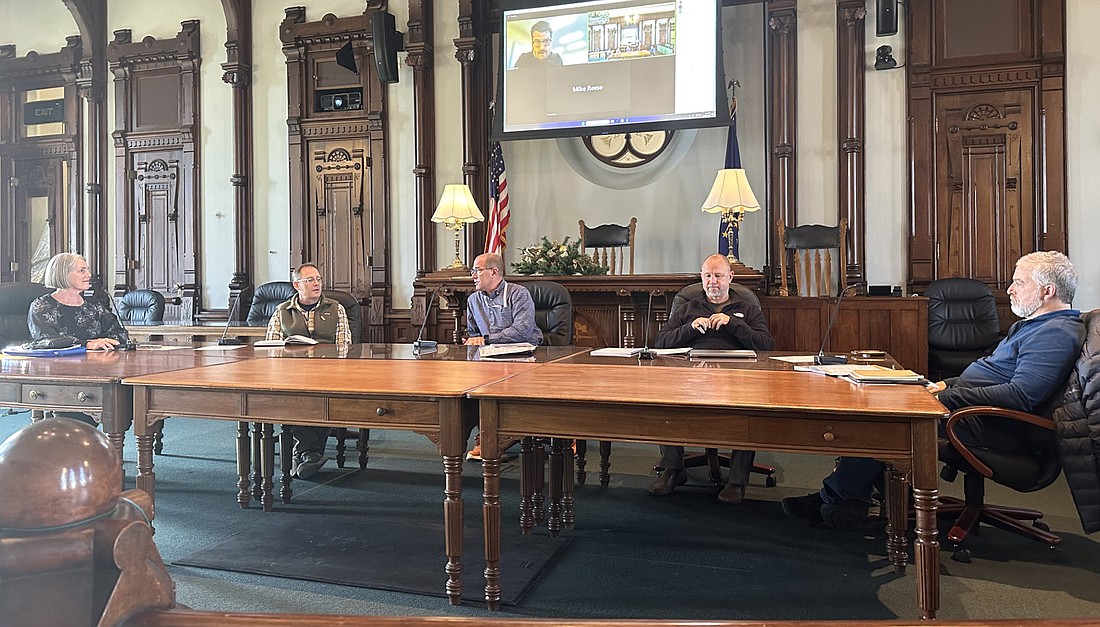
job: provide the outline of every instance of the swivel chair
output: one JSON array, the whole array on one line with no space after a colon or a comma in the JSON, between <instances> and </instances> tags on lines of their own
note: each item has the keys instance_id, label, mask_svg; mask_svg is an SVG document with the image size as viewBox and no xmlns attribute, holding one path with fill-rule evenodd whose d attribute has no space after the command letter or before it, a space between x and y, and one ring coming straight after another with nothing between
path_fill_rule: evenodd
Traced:
<instances>
[{"instance_id":1,"label":"swivel chair","mask_svg":"<svg viewBox=\"0 0 1100 627\"><path fill-rule=\"evenodd\" d=\"M28 325L28 315L31 302L40 297L53 291L40 283L0 283L0 348L15 343L22 343L30 340L31 336Z\"/></svg>"},{"instance_id":2,"label":"swivel chair","mask_svg":"<svg viewBox=\"0 0 1100 627\"><path fill-rule=\"evenodd\" d=\"M296 292L291 281L274 281L260 285L256 288L246 318L246 324L250 326L266 326L278 305L292 297Z\"/></svg>"},{"instance_id":3,"label":"swivel chair","mask_svg":"<svg viewBox=\"0 0 1100 627\"><path fill-rule=\"evenodd\" d=\"M1083 436L1062 423L1058 425L1052 417L993 407L982 406L963 408L952 413L945 425L947 439L940 439L938 454L944 465L940 478L952 482L960 471L964 474L964 500L941 496L938 512L941 516L958 515L946 536L955 546L953 557L956 561L970 562L971 550L961 544L969 537L979 535L981 523L986 523L1046 544L1052 549L1052 559L1057 562L1064 562L1068 556L1055 549L1062 540L1041 520L1043 513L1033 509L987 504L984 500L984 480L989 479L1019 492L1032 492L1050 486L1062 472L1058 440ZM956 432L960 421L971 416L992 416L1028 424L1030 448L1026 452L1008 453L963 444ZM1056 402L1052 414L1061 420L1068 418L1069 407L1063 403L1071 389L1080 395L1085 374L1096 370L1100 356L1100 309L1082 314L1086 327L1085 345L1064 387L1054 397ZM1093 422L1096 410L1082 404L1089 420ZM1076 478L1067 471L1067 477L1072 489Z\"/></svg>"},{"instance_id":4,"label":"swivel chair","mask_svg":"<svg viewBox=\"0 0 1100 627\"><path fill-rule=\"evenodd\" d=\"M955 277L931 281L924 292L928 300L929 379L936 381L960 375L965 368L975 360L992 352L1000 338L1000 324L995 299L986 283L973 279Z\"/></svg>"},{"instance_id":5,"label":"swivel chair","mask_svg":"<svg viewBox=\"0 0 1100 627\"><path fill-rule=\"evenodd\" d=\"M163 295L157 291L145 289L138 289L129 291L115 299L116 311L119 318L123 323L130 322L161 322L164 316L165 308L165 300Z\"/></svg>"}]
</instances>

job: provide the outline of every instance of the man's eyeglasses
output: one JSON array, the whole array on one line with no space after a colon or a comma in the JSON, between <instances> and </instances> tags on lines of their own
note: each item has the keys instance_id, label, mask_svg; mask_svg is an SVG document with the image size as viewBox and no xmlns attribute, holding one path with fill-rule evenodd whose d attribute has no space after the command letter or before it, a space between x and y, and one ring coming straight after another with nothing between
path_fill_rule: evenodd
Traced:
<instances>
[{"instance_id":1,"label":"man's eyeglasses","mask_svg":"<svg viewBox=\"0 0 1100 627\"><path fill-rule=\"evenodd\" d=\"M481 272L488 271L492 270L492 268L479 268L475 267L471 269L471 275L475 276L481 273Z\"/></svg>"},{"instance_id":2,"label":"man's eyeglasses","mask_svg":"<svg viewBox=\"0 0 1100 627\"><path fill-rule=\"evenodd\" d=\"M307 284L322 284L323 278L319 276L316 277L305 277L298 279L298 281Z\"/></svg>"}]
</instances>

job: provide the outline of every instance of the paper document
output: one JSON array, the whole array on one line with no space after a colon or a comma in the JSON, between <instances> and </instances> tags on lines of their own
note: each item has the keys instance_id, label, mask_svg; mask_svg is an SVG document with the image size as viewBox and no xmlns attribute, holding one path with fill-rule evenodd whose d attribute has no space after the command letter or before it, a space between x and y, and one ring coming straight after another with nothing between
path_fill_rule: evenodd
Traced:
<instances>
[{"instance_id":1,"label":"paper document","mask_svg":"<svg viewBox=\"0 0 1100 627\"><path fill-rule=\"evenodd\" d=\"M771 356L770 359L771 359L788 363L801 364L813 364L814 360L814 355L791 355L789 356Z\"/></svg>"},{"instance_id":2,"label":"paper document","mask_svg":"<svg viewBox=\"0 0 1100 627\"><path fill-rule=\"evenodd\" d=\"M278 347L297 344L302 345L315 345L319 343L317 340L306 336L298 335L291 335L284 339L280 339L260 340L253 343L254 347Z\"/></svg>"},{"instance_id":3,"label":"paper document","mask_svg":"<svg viewBox=\"0 0 1100 627\"><path fill-rule=\"evenodd\" d=\"M832 364L828 365L795 365L794 370L799 371L814 372L836 377L850 375L852 371L857 369L866 370L876 368L881 368L888 371L889 370L879 366L857 365L847 364Z\"/></svg>"},{"instance_id":4,"label":"paper document","mask_svg":"<svg viewBox=\"0 0 1100 627\"><path fill-rule=\"evenodd\" d=\"M512 343L485 345L480 346L478 350L480 357L493 357L507 355L517 355L534 352L538 347L530 343L525 342L521 343Z\"/></svg>"},{"instance_id":5,"label":"paper document","mask_svg":"<svg viewBox=\"0 0 1100 627\"><path fill-rule=\"evenodd\" d=\"M693 353L693 349L689 347L685 347L681 348L668 348L648 349L654 354L660 356L664 356L687 355Z\"/></svg>"},{"instance_id":6,"label":"paper document","mask_svg":"<svg viewBox=\"0 0 1100 627\"><path fill-rule=\"evenodd\" d=\"M590 356L603 357L633 357L639 354L643 350L640 348L607 347L594 350L590 352Z\"/></svg>"},{"instance_id":7,"label":"paper document","mask_svg":"<svg viewBox=\"0 0 1100 627\"><path fill-rule=\"evenodd\" d=\"M210 345L198 347L193 350L198 351L226 351L242 349L247 346L243 344L235 345L223 345L214 344Z\"/></svg>"},{"instance_id":8,"label":"paper document","mask_svg":"<svg viewBox=\"0 0 1100 627\"><path fill-rule=\"evenodd\" d=\"M692 349L690 353L692 358L757 358L756 351L750 349Z\"/></svg>"}]
</instances>

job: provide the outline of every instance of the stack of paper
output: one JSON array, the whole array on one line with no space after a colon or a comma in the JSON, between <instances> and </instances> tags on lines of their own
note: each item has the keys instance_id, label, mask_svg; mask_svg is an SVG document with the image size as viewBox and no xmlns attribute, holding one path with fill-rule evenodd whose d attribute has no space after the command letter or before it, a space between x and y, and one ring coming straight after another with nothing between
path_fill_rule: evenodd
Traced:
<instances>
[{"instance_id":1,"label":"stack of paper","mask_svg":"<svg viewBox=\"0 0 1100 627\"><path fill-rule=\"evenodd\" d=\"M590 356L603 357L633 357L639 354L642 350L642 348L632 348L608 347L594 350L590 352Z\"/></svg>"},{"instance_id":2,"label":"stack of paper","mask_svg":"<svg viewBox=\"0 0 1100 627\"><path fill-rule=\"evenodd\" d=\"M895 370L878 368L874 369L866 368L855 368L846 376L851 380L858 383L910 383L917 384L926 382L926 379L921 375L911 370Z\"/></svg>"},{"instance_id":3,"label":"stack of paper","mask_svg":"<svg viewBox=\"0 0 1100 627\"><path fill-rule=\"evenodd\" d=\"M525 342L521 343L507 343L501 344L483 345L479 347L479 353L480 357L486 357L511 356L534 352L537 347L530 343Z\"/></svg>"}]
</instances>

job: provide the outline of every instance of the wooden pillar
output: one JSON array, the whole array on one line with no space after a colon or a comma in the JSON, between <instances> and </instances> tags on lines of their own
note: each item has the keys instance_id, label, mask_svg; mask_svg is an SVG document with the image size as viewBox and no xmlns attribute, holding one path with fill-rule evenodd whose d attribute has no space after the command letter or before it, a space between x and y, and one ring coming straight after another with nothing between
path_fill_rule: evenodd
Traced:
<instances>
[{"instance_id":1,"label":"wooden pillar","mask_svg":"<svg viewBox=\"0 0 1100 627\"><path fill-rule=\"evenodd\" d=\"M409 0L409 17L406 49L408 53L406 63L413 68L414 136L415 163L413 169L416 224L416 273L418 278L434 270L436 251L436 226L431 220L435 205L435 186L434 182L435 162L435 104L433 55L434 25L432 0Z\"/></svg>"},{"instance_id":2,"label":"wooden pillar","mask_svg":"<svg viewBox=\"0 0 1100 627\"><path fill-rule=\"evenodd\" d=\"M488 148L489 112L487 104L491 99L489 75L492 68L489 57L492 47L487 40L487 11L486 2L482 0L459 0L459 37L454 40L457 49L456 56L461 65L463 120L463 182L468 185L479 208L486 214L488 209ZM465 230L467 258L471 260L484 249L485 222L468 224Z\"/></svg>"},{"instance_id":3,"label":"wooden pillar","mask_svg":"<svg viewBox=\"0 0 1100 627\"><path fill-rule=\"evenodd\" d=\"M227 61L221 65L223 72L222 80L232 88L233 125L233 173L230 179L234 194L235 226L235 254L234 271L229 284L228 315L238 321L245 319L247 307L239 305L234 309L231 304L243 296L250 297L252 284L252 267L254 256L254 190L252 173L253 161L253 116L251 78L252 38L252 0L221 0L227 23Z\"/></svg>"},{"instance_id":4,"label":"wooden pillar","mask_svg":"<svg viewBox=\"0 0 1100 627\"><path fill-rule=\"evenodd\" d=\"M865 123L866 109L864 48L866 11L863 0L837 0L837 48L838 138L839 160L838 166L839 218L846 218L848 225L847 259L843 260L848 285L865 281L866 244L865 221Z\"/></svg>"},{"instance_id":5,"label":"wooden pillar","mask_svg":"<svg viewBox=\"0 0 1100 627\"><path fill-rule=\"evenodd\" d=\"M769 111L767 123L768 127L769 235L769 262L771 282L776 283L778 279L778 261L784 252L783 243L773 236L773 224L781 219L789 225L797 224L796 195L796 129L797 63L796 0L770 0L767 5L766 62L768 86L767 100Z\"/></svg>"}]
</instances>

